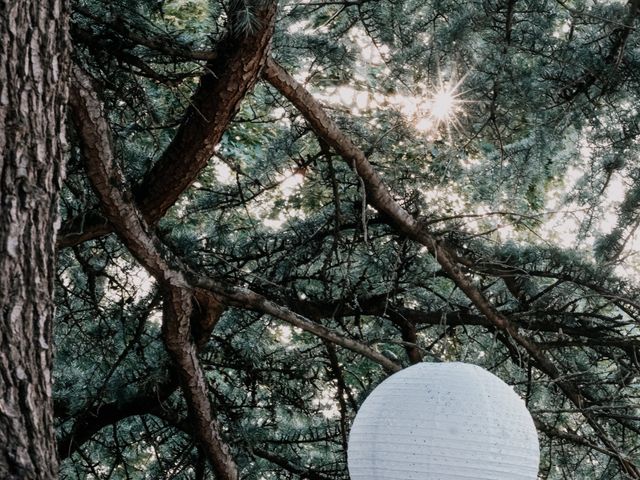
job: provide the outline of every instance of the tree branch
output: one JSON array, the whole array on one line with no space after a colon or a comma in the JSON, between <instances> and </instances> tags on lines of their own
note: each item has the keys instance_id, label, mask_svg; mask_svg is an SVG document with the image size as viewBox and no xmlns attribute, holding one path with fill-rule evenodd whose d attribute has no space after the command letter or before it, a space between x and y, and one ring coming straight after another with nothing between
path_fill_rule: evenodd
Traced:
<instances>
[{"instance_id":1,"label":"tree branch","mask_svg":"<svg viewBox=\"0 0 640 480\"><path fill-rule=\"evenodd\" d=\"M88 177L100 200L104 213L131 253L157 280L164 291L163 337L167 349L178 367L178 373L194 424L195 434L205 450L218 477L227 480L239 479L237 468L228 447L221 438L220 428L214 418L208 394L206 381L197 357L197 351L191 332L191 323L193 292L183 274L164 258L161 245L144 220L133 202L122 173L114 161L110 132L101 104L92 86L91 80L76 67L73 72L71 95L71 110L73 119L79 134Z\"/></svg>"},{"instance_id":2,"label":"tree branch","mask_svg":"<svg viewBox=\"0 0 640 480\"><path fill-rule=\"evenodd\" d=\"M232 25L228 25L228 35L217 45L215 57L206 64L205 71L186 111L183 120L171 142L140 184L134 190L134 198L147 222L154 225L175 202L182 192L192 184L213 155L216 147L239 108L241 101L253 87L266 60L274 27L277 4L275 0L264 2L254 0L257 29L247 34L235 34ZM92 213L86 213L65 222L58 237L58 247L62 248L80 243L112 231L113 227Z\"/></svg>"}]
</instances>

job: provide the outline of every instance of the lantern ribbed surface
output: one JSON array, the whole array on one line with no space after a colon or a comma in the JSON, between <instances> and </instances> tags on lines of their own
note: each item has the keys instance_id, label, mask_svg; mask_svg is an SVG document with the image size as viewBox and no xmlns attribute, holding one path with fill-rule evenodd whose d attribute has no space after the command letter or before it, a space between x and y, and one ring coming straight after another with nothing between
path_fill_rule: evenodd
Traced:
<instances>
[{"instance_id":1,"label":"lantern ribbed surface","mask_svg":"<svg viewBox=\"0 0 640 480\"><path fill-rule=\"evenodd\" d=\"M355 418L349 437L348 454L348 466L351 480L536 480L538 471L539 449L537 433L531 417L522 399L504 382L483 368L465 363L421 363L402 370L382 382L366 399Z\"/></svg>"}]
</instances>

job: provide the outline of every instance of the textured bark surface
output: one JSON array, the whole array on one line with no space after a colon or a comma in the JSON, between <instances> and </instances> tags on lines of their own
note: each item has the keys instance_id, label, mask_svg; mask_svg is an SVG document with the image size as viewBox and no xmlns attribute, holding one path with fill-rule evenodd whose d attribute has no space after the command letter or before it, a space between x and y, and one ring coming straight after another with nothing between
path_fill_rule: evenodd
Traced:
<instances>
[{"instance_id":1,"label":"textured bark surface","mask_svg":"<svg viewBox=\"0 0 640 480\"><path fill-rule=\"evenodd\" d=\"M201 77L199 85L191 100L182 122L172 141L142 182L134 191L135 199L146 220L152 224L159 220L178 198L195 180L214 154L216 147L239 108L242 100L255 84L261 69L266 61L275 22L277 2L254 1L255 6L256 28L248 34L233 32L233 25L229 25L229 32L224 40L217 45L215 58L206 64L206 74ZM60 247L70 246L110 232L113 228L106 219L95 212L89 212L81 217L73 219L63 226L59 242Z\"/></svg>"},{"instance_id":2,"label":"textured bark surface","mask_svg":"<svg viewBox=\"0 0 640 480\"><path fill-rule=\"evenodd\" d=\"M0 3L0 184L0 479L55 479L57 468L51 390L53 287L58 193L63 178L68 44L67 35L67 9L65 0L7 0Z\"/></svg>"}]
</instances>

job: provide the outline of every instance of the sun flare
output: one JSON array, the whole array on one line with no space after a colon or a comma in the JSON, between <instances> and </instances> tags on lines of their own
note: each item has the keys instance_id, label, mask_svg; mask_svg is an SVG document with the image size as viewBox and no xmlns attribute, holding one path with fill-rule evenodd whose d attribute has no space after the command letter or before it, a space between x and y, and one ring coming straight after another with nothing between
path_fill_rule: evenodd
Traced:
<instances>
[{"instance_id":1,"label":"sun flare","mask_svg":"<svg viewBox=\"0 0 640 480\"><path fill-rule=\"evenodd\" d=\"M441 82L422 103L414 116L414 126L418 132L435 134L441 127L445 127L448 135L450 136L452 128L457 130L459 126L459 117L464 114L463 105L466 101L460 98L462 95L460 88L464 80L464 76L461 80L456 83Z\"/></svg>"},{"instance_id":2,"label":"sun flare","mask_svg":"<svg viewBox=\"0 0 640 480\"><path fill-rule=\"evenodd\" d=\"M450 90L443 89L435 94L431 101L431 115L438 121L445 121L454 115L457 106L454 93Z\"/></svg>"}]
</instances>

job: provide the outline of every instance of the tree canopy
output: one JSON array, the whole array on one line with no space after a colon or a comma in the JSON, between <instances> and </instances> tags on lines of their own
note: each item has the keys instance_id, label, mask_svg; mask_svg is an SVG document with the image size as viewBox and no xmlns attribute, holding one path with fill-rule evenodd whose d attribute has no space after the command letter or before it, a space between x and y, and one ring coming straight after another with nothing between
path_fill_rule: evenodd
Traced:
<instances>
[{"instance_id":1,"label":"tree canopy","mask_svg":"<svg viewBox=\"0 0 640 480\"><path fill-rule=\"evenodd\" d=\"M640 479L640 269L638 227L640 223L640 38L637 32L639 0L304 0L75 0L72 4L73 67L70 96L71 149L62 193L56 292L54 394L60 473L62 479L347 479L346 450L350 422L367 394L392 372L421 361L463 361L483 366L511 385L525 400L541 437L540 479Z\"/></svg>"}]
</instances>

